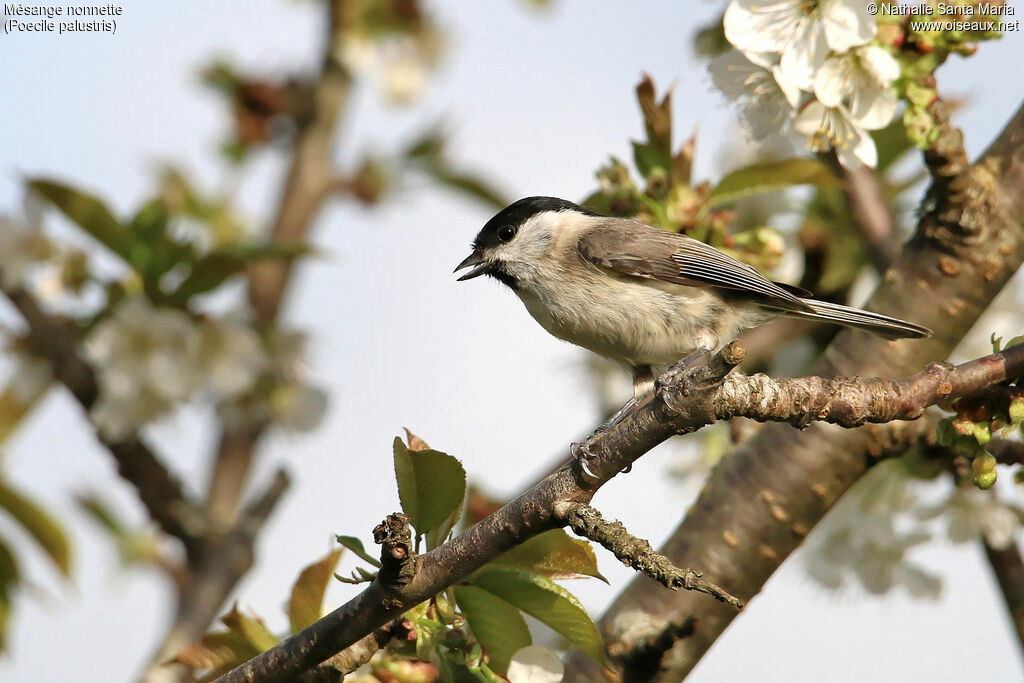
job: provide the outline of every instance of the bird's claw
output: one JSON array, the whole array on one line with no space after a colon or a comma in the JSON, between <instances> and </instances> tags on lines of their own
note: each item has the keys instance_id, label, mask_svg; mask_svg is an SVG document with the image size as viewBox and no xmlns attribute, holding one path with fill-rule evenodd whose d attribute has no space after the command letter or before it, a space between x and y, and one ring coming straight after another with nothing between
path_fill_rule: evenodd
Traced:
<instances>
[{"instance_id":1,"label":"bird's claw","mask_svg":"<svg viewBox=\"0 0 1024 683\"><path fill-rule=\"evenodd\" d=\"M591 470L588 463L597 456L591 451L589 441L583 442L572 442L570 445L570 451L572 459L578 462L583 473L587 476L593 479L599 478ZM630 464L620 471L624 474L631 472L632 464Z\"/></svg>"},{"instance_id":2,"label":"bird's claw","mask_svg":"<svg viewBox=\"0 0 1024 683\"><path fill-rule=\"evenodd\" d=\"M575 442L571 443L570 448L571 457L578 463L583 473L589 478L594 479L598 478L590 469L587 462L592 460L596 457L590 448L589 442L584 442Z\"/></svg>"}]
</instances>

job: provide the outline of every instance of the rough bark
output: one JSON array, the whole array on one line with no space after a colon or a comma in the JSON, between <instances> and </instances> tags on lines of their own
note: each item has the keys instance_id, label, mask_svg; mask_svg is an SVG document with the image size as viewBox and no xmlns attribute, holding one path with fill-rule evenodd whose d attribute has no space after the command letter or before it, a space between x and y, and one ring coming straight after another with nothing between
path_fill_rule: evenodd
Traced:
<instances>
[{"instance_id":1,"label":"rough bark","mask_svg":"<svg viewBox=\"0 0 1024 683\"><path fill-rule=\"evenodd\" d=\"M827 349L816 374L899 376L929 361L945 358L1024 260L1024 113L1021 108L976 164L967 165L960 132L950 126L939 101L931 109L940 126L940 137L924 157L933 179L916 233L888 272L867 307L885 314L909 319L934 329L933 338L916 342L889 342L844 330ZM870 454L877 445L870 429L845 430L818 423L800 432L786 425L769 424L726 456L712 474L695 504L661 550L677 565L698 567L741 600L749 600L847 489L866 471L872 461ZM736 615L735 611L688 593L666 594L647 580L634 580L609 608L600 625L610 639L617 621L639 610L664 623L691 616L697 620L693 635L681 641L666 655L658 680L679 680L687 674ZM573 656L567 669L566 681L596 680L600 673L585 657Z\"/></svg>"},{"instance_id":2,"label":"rough bark","mask_svg":"<svg viewBox=\"0 0 1024 683\"><path fill-rule=\"evenodd\" d=\"M926 406L1024 374L1024 344L956 367L940 363L903 380L883 382L853 378L786 380L770 380L762 376L725 378L742 359L742 345L735 341L717 354L708 354L687 365L675 367L659 379L654 392L607 431L594 433L580 448L580 460L563 467L467 531L421 557L409 557L409 539L400 535L402 515L393 515L374 531L375 540L383 545L380 573L361 594L315 623L218 679L219 683L262 683L290 681L348 647L390 620L455 583L510 548L542 532L571 524L581 505L587 505L598 489L652 448L676 433L695 431L718 418L751 413L762 419L781 420L804 424L813 420L829 420L849 424L919 416ZM905 450L920 433L919 422L888 424L875 429L876 454ZM766 391L767 381L776 385L767 391L778 396L787 393L781 387L802 386L801 392L789 392L789 400L779 400L779 407L768 409L754 392ZM687 585L685 579L674 586L699 590L709 585ZM716 574L707 571L708 579L718 582ZM657 637L642 642L664 643ZM695 576L683 568L678 574Z\"/></svg>"}]
</instances>

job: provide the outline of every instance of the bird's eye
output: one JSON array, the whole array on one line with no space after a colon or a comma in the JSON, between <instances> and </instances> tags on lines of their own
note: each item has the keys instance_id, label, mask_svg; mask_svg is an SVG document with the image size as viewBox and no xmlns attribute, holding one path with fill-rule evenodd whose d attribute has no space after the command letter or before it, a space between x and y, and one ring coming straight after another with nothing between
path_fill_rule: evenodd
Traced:
<instances>
[{"instance_id":1,"label":"bird's eye","mask_svg":"<svg viewBox=\"0 0 1024 683\"><path fill-rule=\"evenodd\" d=\"M498 237L503 242L508 242L514 238L517 233L517 227L510 225L504 225L498 229Z\"/></svg>"}]
</instances>

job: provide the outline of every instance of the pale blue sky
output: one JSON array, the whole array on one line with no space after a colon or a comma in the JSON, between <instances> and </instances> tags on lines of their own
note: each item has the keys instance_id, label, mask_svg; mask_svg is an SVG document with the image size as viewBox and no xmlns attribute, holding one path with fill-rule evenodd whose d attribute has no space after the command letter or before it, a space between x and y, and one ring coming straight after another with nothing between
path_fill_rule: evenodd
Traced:
<instances>
[{"instance_id":1,"label":"pale blue sky","mask_svg":"<svg viewBox=\"0 0 1024 683\"><path fill-rule=\"evenodd\" d=\"M312 333L311 367L333 396L324 426L310 437L274 435L263 444L260 476L286 461L295 484L262 538L258 566L236 595L281 631L285 594L300 567L329 548L333 533L363 535L397 506L389 445L403 425L463 460L471 478L504 495L515 492L593 421L594 407L582 371L583 353L550 338L530 319L516 299L491 282L456 283L450 273L488 212L423 183L377 211L338 202L322 214L314 241L331 255L301 269L285 320ZM548 12L531 12L511 0L484 3L430 2L450 37L449 55L424 101L411 112L390 110L369 87L358 92L353 114L342 126L339 158L344 163L372 145L391 147L443 115L454 135L452 157L485 173L512 197L541 193L579 199L593 188L593 171L612 153L629 158L628 140L643 131L632 91L642 71L650 72L660 88L675 82L677 135L699 128L696 177L715 177L717 154L736 133L733 113L710 88L704 65L691 57L691 33L724 7L719 3L560 1ZM0 212L16 208L22 174L52 174L95 191L125 212L147 194L156 162L171 159L213 188L227 184L214 151L228 124L221 101L198 85L197 70L212 57L223 54L252 69L283 70L314 63L319 42L317 3L263 0L218 2L127 2L117 35L0 36ZM947 585L941 602L915 601L902 592L876 599L854 589L837 596L811 582L794 556L701 663L691 680L1020 680L1021 656L978 549L934 544L913 555L918 562L940 569ZM8 446L5 463L9 476L37 493L68 522L76 542L77 566L73 586L60 586L40 561L28 564L52 598L18 601L9 656L0 663L0 679L30 681L64 680L71 661L79 681L126 681L135 675L162 630L171 603L162 581L143 572L122 572L103 537L74 510L70 494L91 487L107 493L128 510L139 510L72 401L55 391ZM1024 59L1022 37L1012 34L967 61L956 59L940 72L941 91L971 101L957 115L972 155L981 151L1014 110L1022 94L1009 68ZM695 492L665 474L679 448L661 447L599 493L595 504L656 543L670 531L661 520L667 509L682 513ZM190 409L151 430L154 441L191 486L201 489L211 436L209 418ZM239 202L252 221L264 224L278 194L282 159L268 153L248 167L239 186ZM598 559L612 586L593 581L570 585L597 614L632 574L600 551ZM329 593L333 605L354 593L340 584ZM985 639L985 657L970 650ZM9 307L0 303L2 319L13 319Z\"/></svg>"}]
</instances>

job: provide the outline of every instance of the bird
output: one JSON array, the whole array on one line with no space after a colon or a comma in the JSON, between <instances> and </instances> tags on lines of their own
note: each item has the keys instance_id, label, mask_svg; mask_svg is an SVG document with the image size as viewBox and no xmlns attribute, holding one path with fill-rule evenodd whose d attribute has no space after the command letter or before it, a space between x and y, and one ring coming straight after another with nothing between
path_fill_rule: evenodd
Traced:
<instances>
[{"instance_id":1,"label":"bird","mask_svg":"<svg viewBox=\"0 0 1024 683\"><path fill-rule=\"evenodd\" d=\"M463 281L486 275L511 288L532 316L549 334L616 362L632 373L634 395L631 404L652 391L658 371L683 359L722 348L745 331L781 316L830 323L862 330L887 339L929 337L929 328L873 312L815 299L809 290L770 280L750 266L701 241L631 219L602 215L565 199L535 195L514 202L494 215L475 236L469 256L460 262L454 272L471 268L457 279Z\"/></svg>"}]
</instances>

